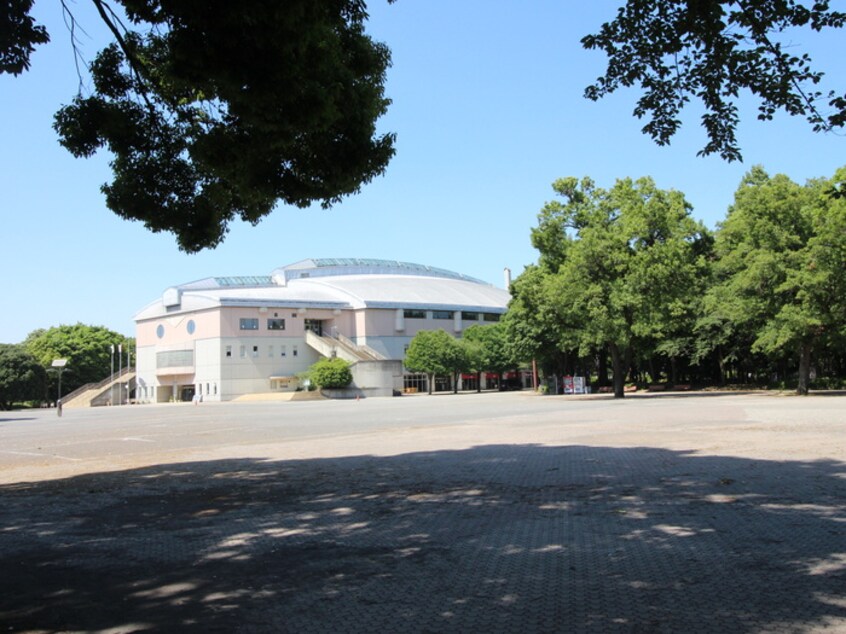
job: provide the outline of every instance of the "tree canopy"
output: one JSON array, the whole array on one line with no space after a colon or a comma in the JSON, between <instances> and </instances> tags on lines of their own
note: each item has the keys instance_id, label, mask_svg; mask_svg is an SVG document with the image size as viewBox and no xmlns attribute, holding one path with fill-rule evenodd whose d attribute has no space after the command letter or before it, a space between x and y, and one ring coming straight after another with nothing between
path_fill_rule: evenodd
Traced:
<instances>
[{"instance_id":1,"label":"tree canopy","mask_svg":"<svg viewBox=\"0 0 846 634\"><path fill-rule=\"evenodd\" d=\"M539 223L532 233L533 244L540 250L540 267L527 270L529 285L520 278L514 284L517 302L524 306L529 298L529 318L525 334L530 341L539 334L542 339L535 339L535 349L544 341L559 353L573 349L582 357L597 349L608 350L613 361L615 397L623 397L624 378L632 355L637 347L653 346L676 332L680 322L692 318L691 307L699 289L710 241L707 230L690 216L690 207L680 192L658 189L650 178L618 180L610 190L598 189L590 179L565 178L557 180L552 188L565 200L548 202L539 215Z\"/></svg>"},{"instance_id":2,"label":"tree canopy","mask_svg":"<svg viewBox=\"0 0 846 634\"><path fill-rule=\"evenodd\" d=\"M650 178L618 180L610 190L598 189L590 179L561 178L552 185L560 198L547 203L540 212L538 226L532 230L532 242L539 252L538 264L529 266L512 284L512 299L504 322L512 349L522 361L537 360L548 376L573 371L578 364L603 387L607 357L613 362L615 396L622 396L625 375L638 382L660 383L662 374L673 387L679 375L694 377L701 384L724 383L728 377L743 385L795 385L799 394L806 394L813 381L812 360L820 387L846 385L846 198L831 194L844 189L846 168L841 168L830 178L817 178L801 186L784 175L771 176L758 165L745 174L726 217L713 235L690 216L690 207L680 192L659 190Z\"/></svg>"},{"instance_id":3,"label":"tree canopy","mask_svg":"<svg viewBox=\"0 0 846 634\"><path fill-rule=\"evenodd\" d=\"M10 410L15 403L42 400L47 396L47 376L45 370L34 356L28 352L24 346L19 344L0 344L0 410Z\"/></svg>"},{"instance_id":4,"label":"tree canopy","mask_svg":"<svg viewBox=\"0 0 846 634\"><path fill-rule=\"evenodd\" d=\"M68 393L87 383L98 382L109 376L112 366L117 370L120 365L125 363L126 355L134 354L134 340L101 326L92 326L79 323L74 325L63 325L35 331L29 334L23 345L37 360L45 368L49 367L54 359L63 358L68 360L62 379L64 393ZM121 349L124 359L117 359L118 345Z\"/></svg>"},{"instance_id":5,"label":"tree canopy","mask_svg":"<svg viewBox=\"0 0 846 634\"><path fill-rule=\"evenodd\" d=\"M182 250L193 252L219 244L234 217L256 224L279 202L305 208L316 202L327 208L383 172L394 151L392 134L376 135L375 122L389 106L382 89L390 59L388 48L365 35L366 4L359 0L256 0L248 5L217 0L197 4L165 0L114 0L125 16L103 0L91 0L116 40L98 53L89 68L94 92L77 96L57 113L54 123L62 144L76 157L88 157L104 147L112 154L113 181L102 186L108 208L123 218L142 221L152 232L173 231ZM29 16L32 0L12 0L8 16L0 22L0 72L20 73L28 68L33 47L49 40L48 33ZM67 4L63 4L70 23L77 27Z\"/></svg>"},{"instance_id":6,"label":"tree canopy","mask_svg":"<svg viewBox=\"0 0 846 634\"><path fill-rule=\"evenodd\" d=\"M795 356L799 359L798 392L804 394L808 392L812 351L842 340L846 323L846 230L846 201L827 195L834 183L846 177L846 170L841 169L833 180L812 180L802 187L783 175L770 176L760 167L754 167L744 178L735 195L735 200L718 234L714 285L710 288L706 319L723 319L731 334L751 336L751 350L775 357Z\"/></svg>"},{"instance_id":7,"label":"tree canopy","mask_svg":"<svg viewBox=\"0 0 846 634\"><path fill-rule=\"evenodd\" d=\"M432 331L420 331L411 339L404 361L404 366L411 372L418 372L426 374L428 378L428 391L430 395L433 391L434 377L438 375L450 375L454 378L456 374L468 368L469 363L467 353L463 346L443 329Z\"/></svg>"},{"instance_id":8,"label":"tree canopy","mask_svg":"<svg viewBox=\"0 0 846 634\"><path fill-rule=\"evenodd\" d=\"M607 70L584 92L588 98L596 100L623 87L640 86L643 91L633 112L639 118L648 118L643 131L661 145L668 144L681 125L680 112L694 98L705 108L701 120L709 140L699 154L717 154L729 161L742 159L736 133L739 117L737 102L742 89L748 90L759 100L758 119L769 121L778 110L807 118L815 131L837 129L846 126L846 94L818 89L824 73L813 66L809 54L798 51L790 36L799 27L817 32L829 28L842 28L846 22L846 13L830 9L828 0L801 1L795 0L630 0L619 9L615 18L581 41L586 48L602 50L608 57Z\"/></svg>"}]
</instances>

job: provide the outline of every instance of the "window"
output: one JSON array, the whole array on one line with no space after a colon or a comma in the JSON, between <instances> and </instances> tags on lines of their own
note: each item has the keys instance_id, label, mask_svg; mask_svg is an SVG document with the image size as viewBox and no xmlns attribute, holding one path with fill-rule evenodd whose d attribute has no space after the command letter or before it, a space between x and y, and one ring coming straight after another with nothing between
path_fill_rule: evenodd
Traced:
<instances>
[{"instance_id":1,"label":"window","mask_svg":"<svg viewBox=\"0 0 846 634\"><path fill-rule=\"evenodd\" d=\"M462 311L461 315L463 320L472 321L478 321L479 317L479 312L469 311Z\"/></svg>"},{"instance_id":2,"label":"window","mask_svg":"<svg viewBox=\"0 0 846 634\"><path fill-rule=\"evenodd\" d=\"M226 347L225 345L225 355L228 359L232 357L232 347L231 345L227 345Z\"/></svg>"},{"instance_id":3,"label":"window","mask_svg":"<svg viewBox=\"0 0 846 634\"><path fill-rule=\"evenodd\" d=\"M500 319L501 315L497 313L483 313L483 320L489 322L498 322Z\"/></svg>"},{"instance_id":4,"label":"window","mask_svg":"<svg viewBox=\"0 0 846 634\"><path fill-rule=\"evenodd\" d=\"M454 311L433 311L432 315L433 319L448 320L454 318Z\"/></svg>"},{"instance_id":5,"label":"window","mask_svg":"<svg viewBox=\"0 0 846 634\"><path fill-rule=\"evenodd\" d=\"M191 320L190 319L187 323L186 328L189 335L193 335L195 331L196 327L195 321Z\"/></svg>"},{"instance_id":6,"label":"window","mask_svg":"<svg viewBox=\"0 0 846 634\"><path fill-rule=\"evenodd\" d=\"M165 368L191 366L193 365L193 350L176 350L172 351L165 351L157 352L156 359L156 368Z\"/></svg>"},{"instance_id":7,"label":"window","mask_svg":"<svg viewBox=\"0 0 846 634\"><path fill-rule=\"evenodd\" d=\"M259 322L258 318L240 318L240 330L258 330L259 326Z\"/></svg>"},{"instance_id":8,"label":"window","mask_svg":"<svg viewBox=\"0 0 846 634\"><path fill-rule=\"evenodd\" d=\"M406 309L404 312L404 318L409 319L426 319L426 312L423 310L410 309Z\"/></svg>"},{"instance_id":9,"label":"window","mask_svg":"<svg viewBox=\"0 0 846 634\"><path fill-rule=\"evenodd\" d=\"M259 347L256 345L255 344L252 348L252 356L253 358L257 358L259 355Z\"/></svg>"},{"instance_id":10,"label":"window","mask_svg":"<svg viewBox=\"0 0 846 634\"><path fill-rule=\"evenodd\" d=\"M245 345L241 345L240 348L240 358L246 358L246 347Z\"/></svg>"},{"instance_id":11,"label":"window","mask_svg":"<svg viewBox=\"0 0 846 634\"><path fill-rule=\"evenodd\" d=\"M286 346L284 345L281 346L280 355L282 357L286 357L287 351Z\"/></svg>"},{"instance_id":12,"label":"window","mask_svg":"<svg viewBox=\"0 0 846 634\"><path fill-rule=\"evenodd\" d=\"M164 326L160 324L161 325L158 325L156 330L156 334L159 339L163 338L165 333Z\"/></svg>"},{"instance_id":13,"label":"window","mask_svg":"<svg viewBox=\"0 0 846 634\"><path fill-rule=\"evenodd\" d=\"M281 330L285 330L285 320L280 318L268 318L267 321L267 330L274 330L278 331Z\"/></svg>"},{"instance_id":14,"label":"window","mask_svg":"<svg viewBox=\"0 0 846 634\"><path fill-rule=\"evenodd\" d=\"M271 344L268 348L268 357L272 358L274 355L274 346L272 345Z\"/></svg>"},{"instance_id":15,"label":"window","mask_svg":"<svg viewBox=\"0 0 846 634\"><path fill-rule=\"evenodd\" d=\"M209 395L210 393L210 384L208 383L206 383L206 395Z\"/></svg>"},{"instance_id":16,"label":"window","mask_svg":"<svg viewBox=\"0 0 846 634\"><path fill-rule=\"evenodd\" d=\"M294 345L292 349L292 354L294 357L298 356L298 349L296 345Z\"/></svg>"}]
</instances>

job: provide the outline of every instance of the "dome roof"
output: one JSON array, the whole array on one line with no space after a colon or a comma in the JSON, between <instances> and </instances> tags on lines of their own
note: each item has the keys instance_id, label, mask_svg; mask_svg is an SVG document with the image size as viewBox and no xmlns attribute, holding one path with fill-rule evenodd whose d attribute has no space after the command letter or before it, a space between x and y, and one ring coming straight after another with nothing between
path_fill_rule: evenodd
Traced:
<instances>
[{"instance_id":1,"label":"dome roof","mask_svg":"<svg viewBox=\"0 0 846 634\"><path fill-rule=\"evenodd\" d=\"M341 259L310 259L276 269L268 276L211 277L167 289L160 300L152 303L136 315L136 320L159 317L166 314L211 308L219 306L276 306L342 309L383 308L425 308L439 310L460 310L504 313L510 297L507 291L465 275L428 266L387 260L345 258Z\"/></svg>"}]
</instances>

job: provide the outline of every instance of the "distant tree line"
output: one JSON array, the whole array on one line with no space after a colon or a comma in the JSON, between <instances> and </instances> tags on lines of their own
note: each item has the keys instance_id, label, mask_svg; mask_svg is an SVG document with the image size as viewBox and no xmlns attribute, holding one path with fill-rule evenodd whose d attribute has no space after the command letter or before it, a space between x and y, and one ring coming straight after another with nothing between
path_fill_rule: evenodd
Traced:
<instances>
[{"instance_id":1,"label":"distant tree line","mask_svg":"<svg viewBox=\"0 0 846 634\"><path fill-rule=\"evenodd\" d=\"M511 349L521 360L535 359L547 375L577 374L592 377L597 385L613 385L614 395L622 398L626 382L711 385L742 384L793 386L803 395L812 387L843 386L846 375L846 264L846 167L829 179L815 179L801 186L782 174L772 177L756 166L742 180L726 218L714 233L691 217L691 207L681 192L660 190L650 178L618 180L611 189L599 189L590 179L562 178L552 185L560 199L545 204L530 238L541 256L512 283L512 300L503 323Z\"/></svg>"},{"instance_id":2,"label":"distant tree line","mask_svg":"<svg viewBox=\"0 0 846 634\"><path fill-rule=\"evenodd\" d=\"M23 342L15 344L0 344L0 409L11 409L15 404L50 402L55 401L57 396L57 375L51 366L55 359L66 359L67 363L62 373L62 395L67 394L84 385L101 381L109 376L112 368L116 370L129 364L135 353L135 340L101 326L92 326L79 323L74 325L64 325L32 331Z\"/></svg>"}]
</instances>

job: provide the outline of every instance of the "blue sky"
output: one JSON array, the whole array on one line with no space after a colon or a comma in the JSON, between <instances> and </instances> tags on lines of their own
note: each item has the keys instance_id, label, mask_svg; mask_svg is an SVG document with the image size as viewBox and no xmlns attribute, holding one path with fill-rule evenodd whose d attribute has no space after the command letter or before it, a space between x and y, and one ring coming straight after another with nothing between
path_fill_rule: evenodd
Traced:
<instances>
[{"instance_id":1,"label":"blue sky","mask_svg":"<svg viewBox=\"0 0 846 634\"><path fill-rule=\"evenodd\" d=\"M195 255L180 253L171 234L151 234L141 224L123 221L106 209L99 187L110 178L107 154L78 161L59 146L51 126L54 112L76 94L78 80L59 2L36 1L36 16L48 26L53 42L35 52L31 71L17 78L0 76L0 212L4 237L0 251L5 297L0 315L0 342L20 342L33 329L79 322L104 326L133 336L133 315L169 286L209 276L261 274L308 257L372 257L416 262L459 271L501 286L504 266L518 273L538 257L528 239L540 208L552 197L551 183L560 176L589 176L605 188L621 177L653 176L659 187L683 191L694 208L693 214L712 228L724 217L740 179L752 165L761 164L771 173L785 173L798 182L831 174L846 162L846 136L814 134L804 121L779 115L773 123L756 122L754 102L745 103L739 137L744 156L743 164L695 156L706 140L693 107L684 116L685 125L669 147L658 147L639 131L643 124L630 115L638 93L626 90L596 103L583 99L583 88L604 71L604 55L582 49L578 40L615 15L616 1L566 3L538 0L529 4L502 0L400 0L395 4L373 0L368 31L393 50L386 92L394 102L379 128L397 133L397 153L385 175L363 188L362 192L329 210L280 208L256 227L236 222L221 247ZM846 88L846 71L842 67L844 32L820 36L798 31L792 41L810 51L834 88ZM74 9L87 34L80 34L85 56L91 59L107 37L87 2L79 0Z\"/></svg>"}]
</instances>

